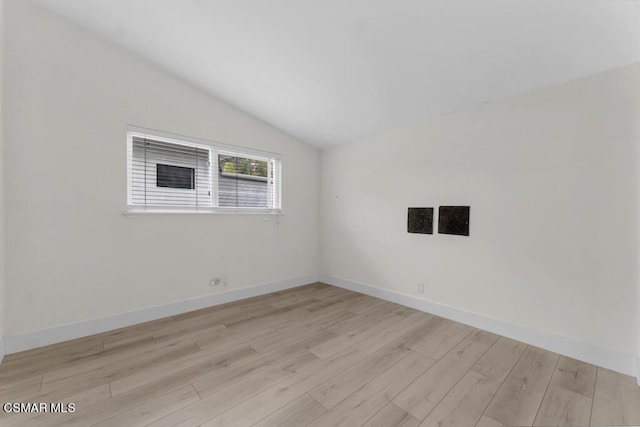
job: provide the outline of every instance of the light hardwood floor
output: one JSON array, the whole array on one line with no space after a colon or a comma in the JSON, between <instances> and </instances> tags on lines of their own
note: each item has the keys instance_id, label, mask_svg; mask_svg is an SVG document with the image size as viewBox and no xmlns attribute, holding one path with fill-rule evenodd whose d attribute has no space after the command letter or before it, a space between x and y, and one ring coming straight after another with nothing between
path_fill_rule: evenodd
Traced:
<instances>
[{"instance_id":1,"label":"light hardwood floor","mask_svg":"<svg viewBox=\"0 0 640 427\"><path fill-rule=\"evenodd\" d=\"M0 425L209 426L231 425L246 426L467 426L640 425L640 389L635 379L442 318L360 294L322 284L313 284L7 356L0 368L0 402L74 402L77 411L65 414L40 413L12 414L0 411Z\"/></svg>"}]
</instances>

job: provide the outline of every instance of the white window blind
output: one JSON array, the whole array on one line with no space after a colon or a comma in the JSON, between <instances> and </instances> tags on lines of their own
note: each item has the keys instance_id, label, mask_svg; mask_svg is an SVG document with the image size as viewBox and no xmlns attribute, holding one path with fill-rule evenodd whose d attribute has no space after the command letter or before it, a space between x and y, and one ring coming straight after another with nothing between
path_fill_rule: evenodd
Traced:
<instances>
[{"instance_id":1,"label":"white window blind","mask_svg":"<svg viewBox=\"0 0 640 427\"><path fill-rule=\"evenodd\" d=\"M132 140L131 177L131 200L133 205L158 206L178 206L187 207L212 206L212 185L210 161L210 150L204 147L183 145L133 136Z\"/></svg>"},{"instance_id":2,"label":"white window blind","mask_svg":"<svg viewBox=\"0 0 640 427\"><path fill-rule=\"evenodd\" d=\"M279 212L281 208L281 163L278 155L259 151L172 135L155 131L134 129L128 132L128 211L149 211L166 209L183 211L216 212L238 211Z\"/></svg>"},{"instance_id":3,"label":"white window blind","mask_svg":"<svg viewBox=\"0 0 640 427\"><path fill-rule=\"evenodd\" d=\"M219 171L218 186L218 207L254 208L273 209L278 205L276 186L279 174L279 162L268 158L252 157L239 152L218 151L217 156L217 162Z\"/></svg>"}]
</instances>

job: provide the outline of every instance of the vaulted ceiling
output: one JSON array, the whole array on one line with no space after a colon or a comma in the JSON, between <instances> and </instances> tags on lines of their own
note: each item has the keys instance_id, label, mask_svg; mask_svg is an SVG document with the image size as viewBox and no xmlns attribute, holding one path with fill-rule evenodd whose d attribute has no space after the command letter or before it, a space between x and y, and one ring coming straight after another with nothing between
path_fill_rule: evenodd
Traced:
<instances>
[{"instance_id":1,"label":"vaulted ceiling","mask_svg":"<svg viewBox=\"0 0 640 427\"><path fill-rule=\"evenodd\" d=\"M130 50L225 101L306 142L322 147L347 142L419 119L468 108L481 103L640 61L640 0L205 0L37 0L41 5Z\"/></svg>"}]
</instances>

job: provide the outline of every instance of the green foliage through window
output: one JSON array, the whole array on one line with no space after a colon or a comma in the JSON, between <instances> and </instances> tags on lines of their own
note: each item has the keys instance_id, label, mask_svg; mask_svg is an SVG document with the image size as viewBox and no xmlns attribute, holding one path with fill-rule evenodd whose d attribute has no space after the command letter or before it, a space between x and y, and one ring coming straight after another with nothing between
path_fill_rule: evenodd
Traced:
<instances>
[{"instance_id":1,"label":"green foliage through window","mask_svg":"<svg viewBox=\"0 0 640 427\"><path fill-rule=\"evenodd\" d=\"M219 154L219 167L222 172L243 174L248 175L262 177L267 177L268 169L267 161L225 155Z\"/></svg>"}]
</instances>

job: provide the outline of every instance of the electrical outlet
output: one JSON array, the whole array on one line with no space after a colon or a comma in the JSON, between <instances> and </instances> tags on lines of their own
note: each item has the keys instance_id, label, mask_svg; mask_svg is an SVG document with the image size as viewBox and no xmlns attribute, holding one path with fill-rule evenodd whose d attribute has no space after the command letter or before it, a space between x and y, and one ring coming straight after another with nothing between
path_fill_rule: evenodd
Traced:
<instances>
[{"instance_id":1,"label":"electrical outlet","mask_svg":"<svg viewBox=\"0 0 640 427\"><path fill-rule=\"evenodd\" d=\"M424 285L423 283L419 283L417 286L417 292L420 293L424 293Z\"/></svg>"},{"instance_id":2,"label":"electrical outlet","mask_svg":"<svg viewBox=\"0 0 640 427\"><path fill-rule=\"evenodd\" d=\"M210 284L210 286L214 287L215 286L219 286L223 284L223 282L221 278L217 277L218 278L211 279Z\"/></svg>"}]
</instances>

